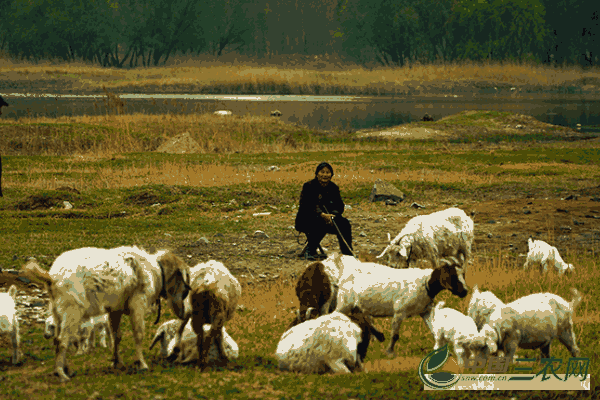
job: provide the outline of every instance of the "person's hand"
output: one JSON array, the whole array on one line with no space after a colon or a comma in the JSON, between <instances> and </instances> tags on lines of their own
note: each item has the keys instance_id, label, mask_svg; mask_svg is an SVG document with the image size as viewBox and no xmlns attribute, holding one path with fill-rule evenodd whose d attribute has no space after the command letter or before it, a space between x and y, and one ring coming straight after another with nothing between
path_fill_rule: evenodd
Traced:
<instances>
[{"instance_id":1,"label":"person's hand","mask_svg":"<svg viewBox=\"0 0 600 400\"><path fill-rule=\"evenodd\" d=\"M334 214L330 214L322 213L321 215L324 220L325 220L327 224L332 225L333 219L335 215Z\"/></svg>"}]
</instances>

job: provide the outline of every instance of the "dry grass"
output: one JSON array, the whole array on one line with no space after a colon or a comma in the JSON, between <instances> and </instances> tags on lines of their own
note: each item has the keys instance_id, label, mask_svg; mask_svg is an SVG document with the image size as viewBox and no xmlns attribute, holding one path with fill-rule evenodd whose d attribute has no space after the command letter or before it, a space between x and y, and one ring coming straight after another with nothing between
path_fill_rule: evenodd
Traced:
<instances>
[{"instance_id":1,"label":"dry grass","mask_svg":"<svg viewBox=\"0 0 600 400\"><path fill-rule=\"evenodd\" d=\"M427 64L408 64L402 67L383 67L367 68L354 64L323 57L317 62L304 62L298 64L282 61L241 61L233 63L216 60L212 62L191 58L178 58L172 66L128 69L105 68L79 63L66 64L46 63L35 64L7 59L0 60L0 76L8 80L35 80L40 82L54 80L75 81L80 90L100 90L104 84L112 90L137 88L184 89L191 92L214 93L349 94L419 93L427 91L425 87L435 87L441 89L450 89L454 87L475 85L493 88L510 86L549 87L568 86L587 80L598 83L599 69L585 70L578 67L557 68L533 64L503 62L483 63L463 62Z\"/></svg>"}]
</instances>

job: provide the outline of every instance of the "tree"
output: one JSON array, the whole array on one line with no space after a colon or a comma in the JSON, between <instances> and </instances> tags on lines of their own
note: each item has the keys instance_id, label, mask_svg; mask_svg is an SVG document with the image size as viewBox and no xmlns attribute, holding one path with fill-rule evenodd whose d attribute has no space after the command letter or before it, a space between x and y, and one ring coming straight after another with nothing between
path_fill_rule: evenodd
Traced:
<instances>
[{"instance_id":1,"label":"tree","mask_svg":"<svg viewBox=\"0 0 600 400\"><path fill-rule=\"evenodd\" d=\"M538 0L495 0L478 2L467 0L459 0L455 5L452 24L452 29L457 39L455 44L457 57L462 59L481 60L487 58L501 60L509 58L520 59L536 51L543 44L545 33L544 18L545 10L543 4Z\"/></svg>"}]
</instances>

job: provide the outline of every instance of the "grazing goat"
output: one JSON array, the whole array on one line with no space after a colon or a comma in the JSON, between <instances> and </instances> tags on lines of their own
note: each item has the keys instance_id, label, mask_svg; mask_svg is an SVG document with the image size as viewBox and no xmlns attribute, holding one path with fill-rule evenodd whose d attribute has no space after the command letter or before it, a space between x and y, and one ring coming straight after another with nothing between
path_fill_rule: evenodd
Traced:
<instances>
[{"instance_id":1,"label":"grazing goat","mask_svg":"<svg viewBox=\"0 0 600 400\"><path fill-rule=\"evenodd\" d=\"M76 339L81 322L93 317L108 313L114 346L114 368L123 369L124 365L118 350L121 339L120 324L123 313L130 315L136 349L136 362L141 370L149 369L143 357L142 346L145 326L144 319L148 307L159 301L161 297L166 298L169 306L178 317L184 318L184 302L189 290L189 267L179 258L169 251L160 251L152 255L136 247L121 247L113 249L88 248L66 251L56 259L48 272L42 270L36 262L30 262L23 269L47 284L53 313L58 330L55 340L56 350L55 372L63 383L70 380L66 354L68 345Z\"/></svg>"},{"instance_id":2,"label":"grazing goat","mask_svg":"<svg viewBox=\"0 0 600 400\"><path fill-rule=\"evenodd\" d=\"M335 310L338 289L339 271L334 261L334 257L339 257L335 253L322 262L320 261L314 262L308 265L303 273L298 280L295 290L299 301L300 306L296 318L289 327L289 328L313 317L327 314Z\"/></svg>"},{"instance_id":3,"label":"grazing goat","mask_svg":"<svg viewBox=\"0 0 600 400\"><path fill-rule=\"evenodd\" d=\"M441 301L432 310L429 317L429 324L431 327L434 338L434 350L438 349L448 342L452 342L458 363L460 367L464 366L464 360L482 354L485 347L485 341L481 339L476 325L472 318L463 314L460 312L451 308L444 308L445 302Z\"/></svg>"},{"instance_id":4,"label":"grazing goat","mask_svg":"<svg viewBox=\"0 0 600 400\"><path fill-rule=\"evenodd\" d=\"M347 315L337 312L322 316L316 319L304 322L286 331L282 336L275 354L281 370L292 371L304 373L324 373L330 371L344 373L354 372L355 370L364 371L363 364L372 334L382 343L385 336L373 326L367 316L357 307L353 307Z\"/></svg>"},{"instance_id":5,"label":"grazing goat","mask_svg":"<svg viewBox=\"0 0 600 400\"><path fill-rule=\"evenodd\" d=\"M441 258L446 257L457 257L462 260L462 265L466 266L471 257L471 249L474 236L474 224L472 219L466 215L464 211L457 208L451 208L427 215L417 216L408 221L406 225L377 258L377 260L388 254L388 265L395 268L410 267L420 259L427 259L433 268L439 267Z\"/></svg>"},{"instance_id":6,"label":"grazing goat","mask_svg":"<svg viewBox=\"0 0 600 400\"><path fill-rule=\"evenodd\" d=\"M574 266L563 261L556 247L550 245L543 241L537 240L533 241L530 237L528 240L528 248L529 248L526 261L524 265L524 270L526 270L533 264L539 265L545 274L547 271L549 266L554 268L559 275L572 272L574 271Z\"/></svg>"},{"instance_id":7,"label":"grazing goat","mask_svg":"<svg viewBox=\"0 0 600 400\"><path fill-rule=\"evenodd\" d=\"M193 331L197 336L198 366L203 369L207 364L210 346L213 342L217 344L218 356L223 360L227 359L223 343L223 325L233 317L241 294L241 286L238 281L223 264L217 261L212 260L197 265L190 270L191 280L191 291L190 296L185 303L185 315L176 334L173 350L168 359L172 361L177 359L181 350L181 340L184 329L190 318ZM203 326L209 323L211 327L206 335Z\"/></svg>"},{"instance_id":8,"label":"grazing goat","mask_svg":"<svg viewBox=\"0 0 600 400\"><path fill-rule=\"evenodd\" d=\"M13 351L12 360L12 365L18 364L21 357L20 344L19 323L17 315L16 304L17 287L15 285L11 285L7 293L0 293L0 336L10 336Z\"/></svg>"},{"instance_id":9,"label":"grazing goat","mask_svg":"<svg viewBox=\"0 0 600 400\"><path fill-rule=\"evenodd\" d=\"M503 307L495 309L490 317L489 323L482 327L480 334L484 336L488 350L493 355L500 351L512 361L517 348L528 349L540 349L542 358L550 358L550 344L556 338L570 351L573 357L578 357L580 353L573 328L573 314L582 297L576 289L572 288L573 301L568 302L559 296L549 293L538 293L526 296L512 302Z\"/></svg>"},{"instance_id":10,"label":"grazing goat","mask_svg":"<svg viewBox=\"0 0 600 400\"><path fill-rule=\"evenodd\" d=\"M448 289L453 294L463 298L468 294L468 288L464 279L464 272L460 263L454 258L440 260L441 268L431 269L424 269L412 268L400 270L373 263L362 263L357 260L346 258L341 262L340 271L340 280L336 311L343 312L357 306L367 314L376 317L393 317L391 328L391 341L386 351L391 357L394 353L394 347L399 338L399 330L403 320L415 315L420 315L429 327L428 316L432 308L435 296L444 289ZM351 272L346 272L349 267Z\"/></svg>"},{"instance_id":11,"label":"grazing goat","mask_svg":"<svg viewBox=\"0 0 600 400\"><path fill-rule=\"evenodd\" d=\"M505 305L492 291L480 292L477 283L473 288L471 297L468 308L468 316L474 320L478 330L480 330L485 324L489 322L489 318L494 309L503 307Z\"/></svg>"},{"instance_id":12,"label":"grazing goat","mask_svg":"<svg viewBox=\"0 0 600 400\"><path fill-rule=\"evenodd\" d=\"M171 354L175 344L175 337L181 321L177 319L173 319L162 324L157 331L153 340L149 348L151 350L157 343L161 343L161 348L160 353L163 358L167 358ZM182 349L176 361L182 363L186 363L198 359L197 346L197 336L193 331L190 320L185 327L181 341ZM225 327L223 327L223 337L225 354L228 359L234 359L238 357L239 353L239 349L236 342L227 334ZM217 345L213 341L209 351L209 362L218 360ZM205 332L209 331L211 325L205 324L203 328Z\"/></svg>"},{"instance_id":13,"label":"grazing goat","mask_svg":"<svg viewBox=\"0 0 600 400\"><path fill-rule=\"evenodd\" d=\"M110 328L108 314L104 314L104 315L93 317L81 324L77 334L78 338L70 344L75 345L78 354L84 353L89 353L92 347L96 347L96 336L99 335L100 345L105 348L107 347L106 339L108 335L109 342L108 347L112 347L112 336L110 332ZM50 315L45 322L44 338L48 339L56 337L56 326L54 318L54 315Z\"/></svg>"}]
</instances>

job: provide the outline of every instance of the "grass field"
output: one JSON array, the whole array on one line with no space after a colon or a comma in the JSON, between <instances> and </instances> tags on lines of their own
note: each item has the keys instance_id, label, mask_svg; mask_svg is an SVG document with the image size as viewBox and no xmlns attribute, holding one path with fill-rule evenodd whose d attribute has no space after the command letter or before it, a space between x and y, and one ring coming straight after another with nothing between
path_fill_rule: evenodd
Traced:
<instances>
[{"instance_id":1,"label":"grass field","mask_svg":"<svg viewBox=\"0 0 600 400\"><path fill-rule=\"evenodd\" d=\"M342 188L345 202L352 206L357 227L364 218L383 236L384 229L401 229L395 222L409 207L393 210L366 200L375 180L381 178L402 188L409 198L433 205L426 212L456 204L467 210L483 201L555 197L578 192L599 196L600 146L597 139L588 141L564 141L553 130L543 130L528 140L515 141L490 125L487 113L479 118L458 117L448 128L461 140L440 142L359 139L350 134L331 135L283 125L268 119L220 119L213 116L118 116L57 120L24 120L0 123L4 197L0 199L0 266L20 268L27 256L34 256L47 268L62 251L85 246L115 247L120 245L169 246L192 263L216 258L226 263L242 283L244 311L238 312L226 328L240 346L240 357L224 368L214 368L202 374L192 366L173 365L158 358L156 349L144 352L151 369L140 375L133 370L133 340L128 317L123 318L121 351L129 371L112 372L110 353L99 347L92 355L68 356L76 375L71 383L61 384L51 375L54 354L51 343L43 339L41 323L21 324L23 365L12 367L4 338L0 345L0 398L147 399L187 398L334 399L496 398L501 399L572 398L598 396L600 305L597 286L600 277L597 244L585 247L567 240L566 259L577 266L577 272L566 278L520 270L513 254L508 258L506 247L481 247L467 275L467 284L493 291L506 302L534 292L549 291L570 300L569 287L576 287L585 296L576 313L575 329L582 356L589 357L594 393L516 392L425 392L416 370L419 362L433 348L433 339L421 320L414 318L404 321L394 360L383 354L389 339L390 318L376 319L376 325L386 334L386 342L370 345L366 366L368 373L344 376L279 373L273 353L297 305L290 272L301 271L305 263L273 249L281 238L287 238L301 184L312 177L315 164L326 159L335 167L334 181ZM208 143L199 154L165 154L152 152L162 141L188 128L199 143ZM437 299L465 313L470 296L461 300L444 291ZM559 227L542 215L536 228L554 239ZM267 230L271 237L262 248L259 243L248 244L255 229ZM193 243L201 236L208 237L217 250L192 250ZM253 277L270 268L283 270L278 277L262 281ZM551 356L566 359L570 356L558 341L554 341ZM154 336L154 315L148 315L145 344ZM586 219L582 231L594 233L600 226L595 219ZM482 221L476 220L476 241L485 240ZM268 219L253 218L253 212L272 212ZM524 229L534 221L522 219L518 229ZM74 204L72 211L63 209L63 200ZM521 351L517 354L535 356L537 351ZM358 237L355 242L366 246L367 239ZM169 310L160 321L174 318ZM593 209L595 202L577 203ZM77 188L79 194L59 188Z\"/></svg>"},{"instance_id":2,"label":"grass field","mask_svg":"<svg viewBox=\"0 0 600 400\"><path fill-rule=\"evenodd\" d=\"M22 86L32 92L43 88L50 91L75 88L82 92L101 92L104 86L112 91L145 91L173 93L177 92L223 94L304 94L327 95L360 94L364 95L403 94L417 95L432 92L454 93L462 91L466 88L491 92L506 91L514 87L527 91L557 91L563 93L578 93L589 89L586 85L600 85L600 76L597 68L583 70L578 67L556 68L542 65L510 62L476 63L471 62L428 64L407 64L402 67L359 66L334 57L319 57L313 58L285 56L258 62L241 57L212 59L187 57L173 58L168 66L130 69L105 68L83 63L57 63L41 62L37 64L0 57L0 77L15 86Z\"/></svg>"}]
</instances>

